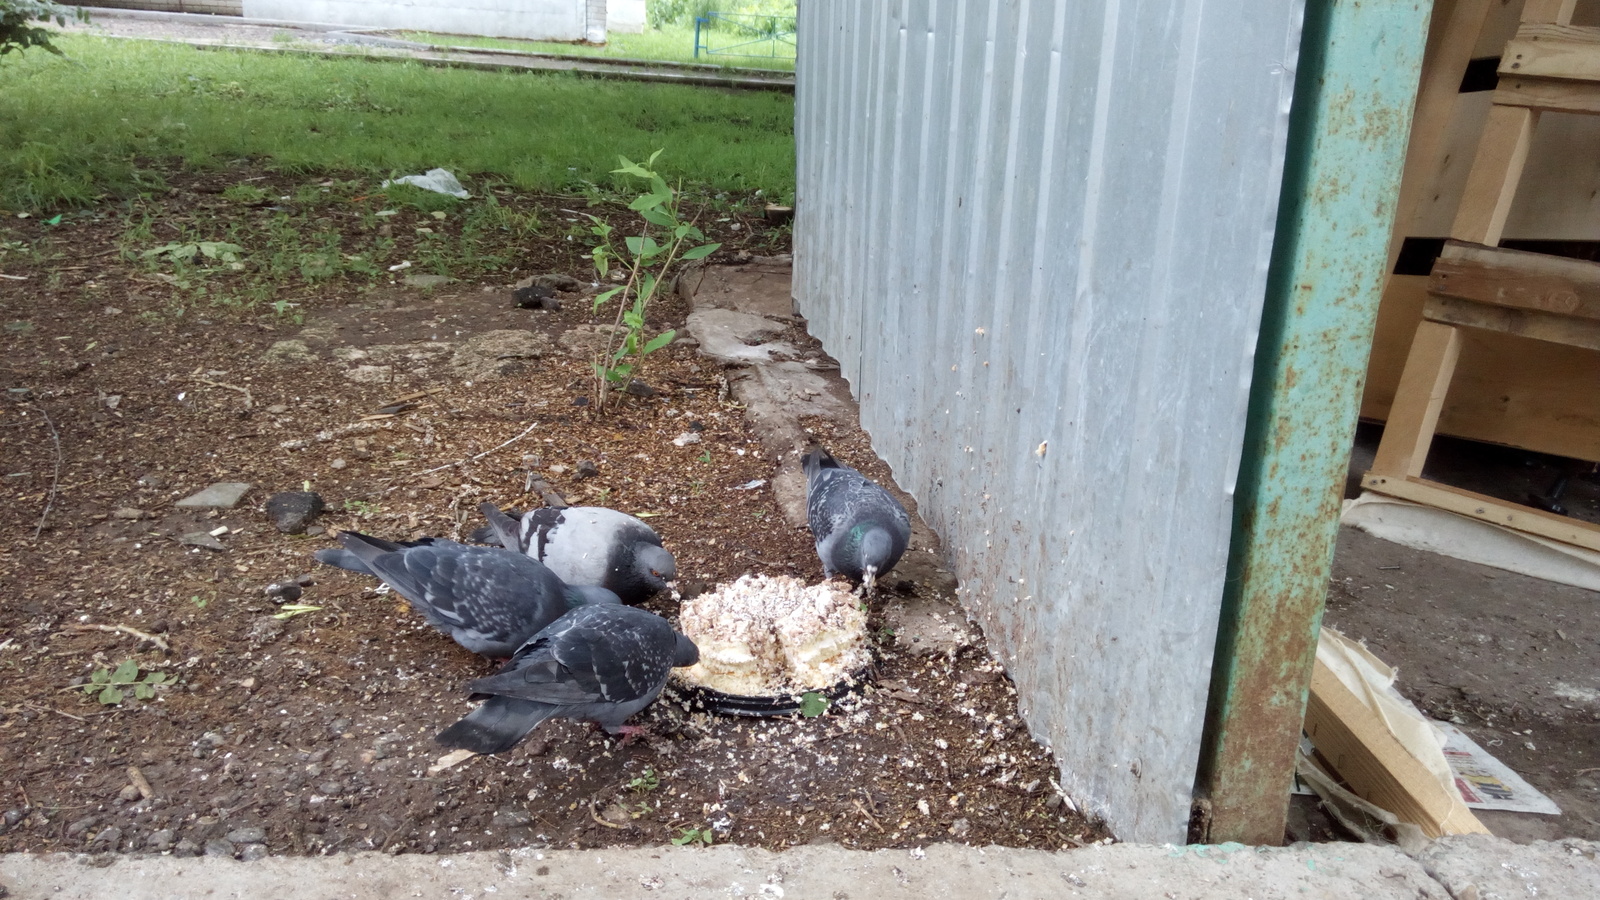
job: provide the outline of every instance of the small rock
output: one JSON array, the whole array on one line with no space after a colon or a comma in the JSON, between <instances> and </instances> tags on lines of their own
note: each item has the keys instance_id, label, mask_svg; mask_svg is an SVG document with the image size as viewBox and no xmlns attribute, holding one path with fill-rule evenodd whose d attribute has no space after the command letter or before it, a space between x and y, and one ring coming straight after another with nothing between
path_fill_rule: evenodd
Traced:
<instances>
[{"instance_id":1,"label":"small rock","mask_svg":"<svg viewBox=\"0 0 1600 900\"><path fill-rule=\"evenodd\" d=\"M137 479L137 483L142 487L149 489L160 489L166 487L166 480L160 476L153 474L146 474Z\"/></svg>"},{"instance_id":2,"label":"small rock","mask_svg":"<svg viewBox=\"0 0 1600 900\"><path fill-rule=\"evenodd\" d=\"M114 825L104 829L93 838L91 845L100 848L114 850L119 846L122 838L122 830Z\"/></svg>"},{"instance_id":3,"label":"small rock","mask_svg":"<svg viewBox=\"0 0 1600 900\"><path fill-rule=\"evenodd\" d=\"M335 470L341 470L347 467L348 463L342 458L336 458L330 462L330 467Z\"/></svg>"},{"instance_id":4,"label":"small rock","mask_svg":"<svg viewBox=\"0 0 1600 900\"><path fill-rule=\"evenodd\" d=\"M579 407L585 407L589 405L590 399L586 396L581 396L574 398L573 405Z\"/></svg>"},{"instance_id":5,"label":"small rock","mask_svg":"<svg viewBox=\"0 0 1600 900\"><path fill-rule=\"evenodd\" d=\"M407 276L402 280L405 285L411 287L429 289L439 287L453 282L455 280L444 275L431 274L412 274Z\"/></svg>"},{"instance_id":6,"label":"small rock","mask_svg":"<svg viewBox=\"0 0 1600 900\"><path fill-rule=\"evenodd\" d=\"M593 460L587 459L577 461L574 477L579 480L599 476L599 469L597 465Z\"/></svg>"},{"instance_id":7,"label":"small rock","mask_svg":"<svg viewBox=\"0 0 1600 900\"><path fill-rule=\"evenodd\" d=\"M92 816L88 816L75 821L69 824L66 831L67 837L77 837L97 824L97 818Z\"/></svg>"},{"instance_id":8,"label":"small rock","mask_svg":"<svg viewBox=\"0 0 1600 900\"><path fill-rule=\"evenodd\" d=\"M268 615L259 617L254 621L246 634L246 638L252 648L260 647L280 637L286 628L284 620Z\"/></svg>"},{"instance_id":9,"label":"small rock","mask_svg":"<svg viewBox=\"0 0 1600 900\"><path fill-rule=\"evenodd\" d=\"M204 548L215 551L223 551L227 548L214 536L207 532L202 531L183 534L177 539L180 544Z\"/></svg>"},{"instance_id":10,"label":"small rock","mask_svg":"<svg viewBox=\"0 0 1600 900\"><path fill-rule=\"evenodd\" d=\"M275 343L263 353L262 362L266 363L293 364L311 362L316 360L316 355L303 340L283 340Z\"/></svg>"},{"instance_id":11,"label":"small rock","mask_svg":"<svg viewBox=\"0 0 1600 900\"><path fill-rule=\"evenodd\" d=\"M314 525L308 527L305 531L306 536L319 536L325 534L327 530L322 526L318 525Z\"/></svg>"},{"instance_id":12,"label":"small rock","mask_svg":"<svg viewBox=\"0 0 1600 900\"><path fill-rule=\"evenodd\" d=\"M558 273L547 273L527 277L516 283L514 287L518 289L537 287L543 288L551 291L576 292L583 290L585 284L578 279L569 275Z\"/></svg>"},{"instance_id":13,"label":"small rock","mask_svg":"<svg viewBox=\"0 0 1600 900\"><path fill-rule=\"evenodd\" d=\"M312 586L316 583L315 578L311 573L305 573L295 576L293 582L303 588Z\"/></svg>"},{"instance_id":14,"label":"small rock","mask_svg":"<svg viewBox=\"0 0 1600 900\"><path fill-rule=\"evenodd\" d=\"M394 381L393 366L361 365L345 372L345 377L352 382L361 383L386 383Z\"/></svg>"},{"instance_id":15,"label":"small rock","mask_svg":"<svg viewBox=\"0 0 1600 900\"><path fill-rule=\"evenodd\" d=\"M290 408L285 404L274 404L265 408L265 410L268 414L277 415L281 415L287 413Z\"/></svg>"},{"instance_id":16,"label":"small rock","mask_svg":"<svg viewBox=\"0 0 1600 900\"><path fill-rule=\"evenodd\" d=\"M263 843L252 843L246 845L240 849L239 858L241 861L250 862L266 858L269 854L267 846Z\"/></svg>"},{"instance_id":17,"label":"small rock","mask_svg":"<svg viewBox=\"0 0 1600 900\"><path fill-rule=\"evenodd\" d=\"M645 383L637 379L632 379L624 389L624 393L633 396L644 398L654 397L659 393L656 389Z\"/></svg>"},{"instance_id":18,"label":"small rock","mask_svg":"<svg viewBox=\"0 0 1600 900\"><path fill-rule=\"evenodd\" d=\"M110 515L115 519L135 521L149 517L145 510L129 507L115 509Z\"/></svg>"},{"instance_id":19,"label":"small rock","mask_svg":"<svg viewBox=\"0 0 1600 900\"><path fill-rule=\"evenodd\" d=\"M225 739L219 733L207 731L194 743L193 755L198 758L204 758L212 754L225 743Z\"/></svg>"},{"instance_id":20,"label":"small rock","mask_svg":"<svg viewBox=\"0 0 1600 900\"><path fill-rule=\"evenodd\" d=\"M966 818L958 818L952 824L949 829L949 833L958 839L963 838L970 832L970 821Z\"/></svg>"},{"instance_id":21,"label":"small rock","mask_svg":"<svg viewBox=\"0 0 1600 900\"><path fill-rule=\"evenodd\" d=\"M494 827L520 827L530 825L533 821L533 815L526 810L509 807L498 810L493 816L490 824Z\"/></svg>"},{"instance_id":22,"label":"small rock","mask_svg":"<svg viewBox=\"0 0 1600 900\"><path fill-rule=\"evenodd\" d=\"M120 799L126 802L131 802L140 798L141 793L138 787L130 784L123 787L118 795Z\"/></svg>"},{"instance_id":23,"label":"small rock","mask_svg":"<svg viewBox=\"0 0 1600 900\"><path fill-rule=\"evenodd\" d=\"M559 345L573 357L586 360L592 360L604 353L613 342L620 341L627 331L626 326L606 325L580 325L563 333L558 340Z\"/></svg>"},{"instance_id":24,"label":"small rock","mask_svg":"<svg viewBox=\"0 0 1600 900\"><path fill-rule=\"evenodd\" d=\"M5 811L0 817L0 821L7 829L14 827L24 819L26 815L25 810L14 808Z\"/></svg>"},{"instance_id":25,"label":"small rock","mask_svg":"<svg viewBox=\"0 0 1600 900\"><path fill-rule=\"evenodd\" d=\"M294 581L270 583L264 590L265 595L276 603L286 603L298 600L303 594L303 588Z\"/></svg>"},{"instance_id":26,"label":"small rock","mask_svg":"<svg viewBox=\"0 0 1600 900\"><path fill-rule=\"evenodd\" d=\"M146 839L144 849L149 852L164 852L173 848L174 833L169 829L160 829L150 834Z\"/></svg>"},{"instance_id":27,"label":"small rock","mask_svg":"<svg viewBox=\"0 0 1600 900\"><path fill-rule=\"evenodd\" d=\"M275 494L266 501L266 513L280 532L291 534L304 533L307 527L325 508L325 503L318 493L311 491L283 491Z\"/></svg>"},{"instance_id":28,"label":"small rock","mask_svg":"<svg viewBox=\"0 0 1600 900\"><path fill-rule=\"evenodd\" d=\"M201 853L201 847L194 842L186 838L177 842L172 848L173 855L180 857L198 857Z\"/></svg>"},{"instance_id":29,"label":"small rock","mask_svg":"<svg viewBox=\"0 0 1600 900\"><path fill-rule=\"evenodd\" d=\"M675 446L684 447L694 444L702 443L703 437L698 433L692 431L685 432L674 438L672 442Z\"/></svg>"},{"instance_id":30,"label":"small rock","mask_svg":"<svg viewBox=\"0 0 1600 900\"><path fill-rule=\"evenodd\" d=\"M548 471L552 474L557 476L562 475L569 471L568 467L562 464L554 464L549 467Z\"/></svg>"},{"instance_id":31,"label":"small rock","mask_svg":"<svg viewBox=\"0 0 1600 900\"><path fill-rule=\"evenodd\" d=\"M226 840L236 844L263 843L266 839L266 833L264 827L254 826L235 828L224 836Z\"/></svg>"},{"instance_id":32,"label":"small rock","mask_svg":"<svg viewBox=\"0 0 1600 900\"><path fill-rule=\"evenodd\" d=\"M339 782L334 781L322 782L317 789L322 793L329 796L335 796L339 794L342 787Z\"/></svg>"},{"instance_id":33,"label":"small rock","mask_svg":"<svg viewBox=\"0 0 1600 900\"><path fill-rule=\"evenodd\" d=\"M517 308L534 310L543 309L559 310L561 306L560 301L554 298L552 289L541 285L531 285L526 287L513 288L512 295L514 304Z\"/></svg>"},{"instance_id":34,"label":"small rock","mask_svg":"<svg viewBox=\"0 0 1600 900\"><path fill-rule=\"evenodd\" d=\"M213 484L206 489L177 501L176 506L186 508L209 508L232 509L248 493L252 486L250 483L224 482Z\"/></svg>"},{"instance_id":35,"label":"small rock","mask_svg":"<svg viewBox=\"0 0 1600 900\"><path fill-rule=\"evenodd\" d=\"M236 851L235 846L225 839L217 838L205 842L203 852L206 857L213 857L234 858Z\"/></svg>"}]
</instances>

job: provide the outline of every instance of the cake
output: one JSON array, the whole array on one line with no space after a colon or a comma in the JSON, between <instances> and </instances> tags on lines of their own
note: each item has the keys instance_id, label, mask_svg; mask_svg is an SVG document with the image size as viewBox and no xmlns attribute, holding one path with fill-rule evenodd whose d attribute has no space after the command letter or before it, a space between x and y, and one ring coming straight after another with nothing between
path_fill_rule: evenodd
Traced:
<instances>
[{"instance_id":1,"label":"cake","mask_svg":"<svg viewBox=\"0 0 1600 900\"><path fill-rule=\"evenodd\" d=\"M776 696L830 688L858 674L869 662L866 638L866 616L857 597L837 583L829 582L810 587L792 576L747 576L682 602L678 629L695 641L701 656L696 666L675 670L673 676L683 683L733 695Z\"/></svg>"}]
</instances>

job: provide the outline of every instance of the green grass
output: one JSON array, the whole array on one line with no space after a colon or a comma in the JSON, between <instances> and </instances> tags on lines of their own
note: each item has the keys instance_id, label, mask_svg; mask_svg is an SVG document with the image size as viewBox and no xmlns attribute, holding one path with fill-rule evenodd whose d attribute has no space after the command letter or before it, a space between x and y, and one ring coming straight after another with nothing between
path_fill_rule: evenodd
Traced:
<instances>
[{"instance_id":1,"label":"green grass","mask_svg":"<svg viewBox=\"0 0 1600 900\"><path fill-rule=\"evenodd\" d=\"M693 26L673 26L650 28L640 34L609 33L606 45L502 39L421 32L404 32L400 35L406 40L436 45L517 51L605 59L626 59L758 68L794 71L793 55L786 58L731 56L721 54L694 56L695 39ZM710 47L721 48L734 43L738 39L718 34L710 41ZM772 44L755 44L740 51L753 54L772 51ZM793 53L792 45L778 45L778 52Z\"/></svg>"},{"instance_id":2,"label":"green grass","mask_svg":"<svg viewBox=\"0 0 1600 900\"><path fill-rule=\"evenodd\" d=\"M521 190L582 193L590 184L611 188L618 153L637 160L662 147L661 172L691 189L749 192L759 188L776 201L791 199L794 191L793 100L789 95L598 80L571 75L443 69L407 62L204 51L177 45L67 35L57 41L70 59L39 53L10 56L0 70L0 209L37 210L136 194L160 186L155 167L179 160L191 170L210 171L241 157L263 160L273 169L293 173L336 172L378 177L444 166L460 175L498 178Z\"/></svg>"}]
</instances>

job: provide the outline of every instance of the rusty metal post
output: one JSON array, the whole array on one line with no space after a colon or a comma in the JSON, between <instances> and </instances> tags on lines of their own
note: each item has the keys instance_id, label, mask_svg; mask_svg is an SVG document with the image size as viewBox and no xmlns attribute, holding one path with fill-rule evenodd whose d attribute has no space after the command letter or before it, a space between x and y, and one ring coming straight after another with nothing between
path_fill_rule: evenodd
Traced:
<instances>
[{"instance_id":1,"label":"rusty metal post","mask_svg":"<svg viewBox=\"0 0 1600 900\"><path fill-rule=\"evenodd\" d=\"M1352 0L1307 0L1285 171L1237 489L1228 572L1196 788L1195 840L1282 843L1293 768L1338 527L1340 501L1382 287L1388 245L1432 3L1359 3Z\"/></svg>"}]
</instances>

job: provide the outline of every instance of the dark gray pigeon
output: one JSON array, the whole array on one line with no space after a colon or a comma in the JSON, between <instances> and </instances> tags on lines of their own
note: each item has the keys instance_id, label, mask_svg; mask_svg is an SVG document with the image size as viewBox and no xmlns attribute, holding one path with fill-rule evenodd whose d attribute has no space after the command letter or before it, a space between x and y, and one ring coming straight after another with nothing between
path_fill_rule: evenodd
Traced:
<instances>
[{"instance_id":1,"label":"dark gray pigeon","mask_svg":"<svg viewBox=\"0 0 1600 900\"><path fill-rule=\"evenodd\" d=\"M479 506L491 525L472 534L473 540L498 541L508 550L520 552L547 565L559 578L570 584L598 585L615 592L625 603L638 604L667 587L667 582L676 577L675 561L653 529L634 516L603 507L540 508L520 515L520 519L502 512L489 502Z\"/></svg>"},{"instance_id":2,"label":"dark gray pigeon","mask_svg":"<svg viewBox=\"0 0 1600 900\"><path fill-rule=\"evenodd\" d=\"M866 593L872 592L876 578L887 572L898 562L908 545L911 533L910 518L903 506L883 488L834 458L824 449L818 447L804 457L803 465L807 480L807 508L809 524L814 536L816 550L828 577L841 574L861 583Z\"/></svg>"},{"instance_id":3,"label":"dark gray pigeon","mask_svg":"<svg viewBox=\"0 0 1600 900\"><path fill-rule=\"evenodd\" d=\"M353 532L342 532L337 536L344 549L317 550L316 557L326 564L376 576L408 600L426 620L475 653L498 658L508 658L533 635L571 609L586 604L620 604L615 594L602 588L569 586L543 565L526 556L499 548L467 545L443 539L427 538L413 542L392 542Z\"/></svg>"},{"instance_id":4,"label":"dark gray pigeon","mask_svg":"<svg viewBox=\"0 0 1600 900\"><path fill-rule=\"evenodd\" d=\"M595 721L611 734L625 734L624 741L645 729L622 724L657 698L672 667L694 665L700 657L696 645L662 618L646 610L616 605L577 607L528 640L501 671L492 676L467 682L468 691L488 697L482 705L435 737L441 745L487 754L508 751L542 722L552 717Z\"/></svg>"}]
</instances>

